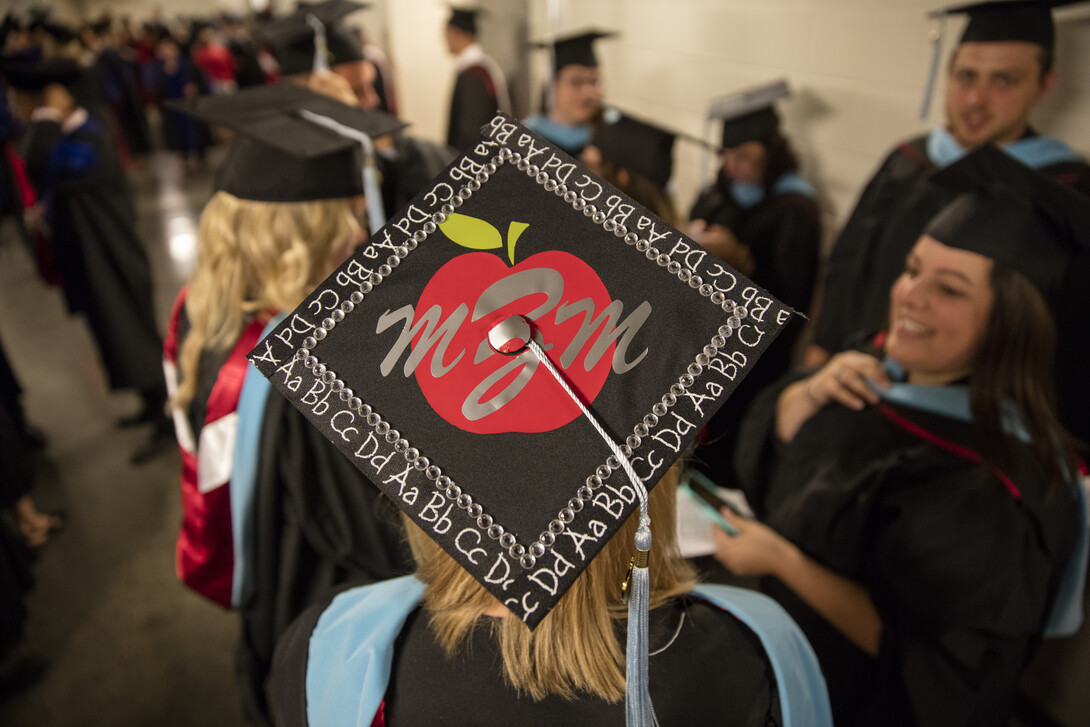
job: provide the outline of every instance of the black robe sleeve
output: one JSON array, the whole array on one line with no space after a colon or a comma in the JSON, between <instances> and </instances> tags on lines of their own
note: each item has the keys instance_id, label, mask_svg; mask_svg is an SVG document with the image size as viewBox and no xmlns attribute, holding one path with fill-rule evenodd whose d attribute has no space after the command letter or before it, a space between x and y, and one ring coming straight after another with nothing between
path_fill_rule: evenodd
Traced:
<instances>
[{"instance_id":1,"label":"black robe sleeve","mask_svg":"<svg viewBox=\"0 0 1090 727\"><path fill-rule=\"evenodd\" d=\"M820 253L821 226L817 204L805 195L790 193L777 195L772 199L770 213L775 224L760 226L761 239L750 246L755 258L756 268L752 277L786 304L804 313L809 309L817 276Z\"/></svg>"},{"instance_id":2,"label":"black robe sleeve","mask_svg":"<svg viewBox=\"0 0 1090 727\"><path fill-rule=\"evenodd\" d=\"M814 342L832 354L850 347L861 334L874 334L874 325L885 309L891 279L885 269L892 265L895 272L903 263L904 255L931 216L926 210L919 214L897 214L912 206L906 198L918 181L931 167L919 147L920 139L900 146L889 154L865 188L835 244L826 263L821 304L814 331ZM893 231L899 243L890 246L887 236ZM891 258L893 263L885 264L882 256Z\"/></svg>"},{"instance_id":3,"label":"black robe sleeve","mask_svg":"<svg viewBox=\"0 0 1090 727\"><path fill-rule=\"evenodd\" d=\"M45 191L49 174L49 168L50 158L55 147L61 136L61 126L57 121L42 119L29 124L19 143L19 153L24 161L28 176L37 193L41 195Z\"/></svg>"}]
</instances>

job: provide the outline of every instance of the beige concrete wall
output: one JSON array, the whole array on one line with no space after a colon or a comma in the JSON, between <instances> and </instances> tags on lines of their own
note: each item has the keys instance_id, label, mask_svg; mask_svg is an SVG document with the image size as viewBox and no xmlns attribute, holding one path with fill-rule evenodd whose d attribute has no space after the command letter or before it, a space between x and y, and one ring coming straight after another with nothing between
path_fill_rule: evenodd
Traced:
<instances>
[{"instance_id":1,"label":"beige concrete wall","mask_svg":"<svg viewBox=\"0 0 1090 727\"><path fill-rule=\"evenodd\" d=\"M930 53L928 11L942 5L941 0L531 0L530 37L544 35L550 28L571 29L595 26L621 31L620 38L599 43L608 101L647 118L692 134L703 134L707 100L778 77L787 78L796 95L780 106L786 129L802 159L804 172L821 192L830 231L841 225L865 182L895 141L941 123L944 80L941 73L929 120L920 122L918 114ZM1090 154L1090 8L1056 12L1060 21L1057 64L1062 82L1033 117L1040 130L1061 137L1084 154ZM676 198L683 209L691 203L701 182L701 153L692 145L680 141L675 151ZM948 21L945 59L963 26L959 19ZM541 79L546 69L540 61L534 67Z\"/></svg>"}]
</instances>

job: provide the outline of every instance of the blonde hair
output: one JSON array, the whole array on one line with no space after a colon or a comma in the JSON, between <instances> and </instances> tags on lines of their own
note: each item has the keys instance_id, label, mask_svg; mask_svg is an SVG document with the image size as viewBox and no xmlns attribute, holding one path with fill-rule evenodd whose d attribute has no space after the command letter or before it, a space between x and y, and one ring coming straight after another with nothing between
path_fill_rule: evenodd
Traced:
<instances>
[{"instance_id":1,"label":"blonde hair","mask_svg":"<svg viewBox=\"0 0 1090 727\"><path fill-rule=\"evenodd\" d=\"M243 200L220 190L209 202L202 213L199 231L197 265L190 278L185 305L189 328L179 355L180 383L170 406L185 410L195 393L201 352L207 349L224 351L233 346L250 320L295 308L328 272L336 249L351 240L360 229L348 199L336 199L278 203Z\"/></svg>"},{"instance_id":2,"label":"blonde hair","mask_svg":"<svg viewBox=\"0 0 1090 727\"><path fill-rule=\"evenodd\" d=\"M538 701L552 694L571 700L588 693L613 702L623 699L625 687L625 652L614 625L627 617L627 606L621 602L620 587L631 559L639 511L630 517L533 632L513 613L494 619L481 614L495 603L495 598L435 542L403 515L419 578L427 584L423 600L436 641L452 657L481 619L488 619L500 645L505 679L510 686ZM656 608L692 588L696 579L692 566L681 557L676 538L677 471L671 469L650 494L648 508L655 540L650 555L651 608Z\"/></svg>"}]
</instances>

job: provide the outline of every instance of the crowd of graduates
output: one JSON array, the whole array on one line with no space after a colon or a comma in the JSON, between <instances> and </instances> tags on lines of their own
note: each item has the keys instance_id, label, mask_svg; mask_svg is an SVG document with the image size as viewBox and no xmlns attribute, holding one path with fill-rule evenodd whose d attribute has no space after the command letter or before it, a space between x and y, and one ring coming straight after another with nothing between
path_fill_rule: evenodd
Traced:
<instances>
[{"instance_id":1,"label":"crowd of graduates","mask_svg":"<svg viewBox=\"0 0 1090 727\"><path fill-rule=\"evenodd\" d=\"M523 124L616 188L655 221L683 230L716 275L741 275L817 323L787 325L718 413L710 405L649 497L631 480L628 522L611 525L574 588L528 630L496 588L526 577L583 510L593 510L611 470L630 480L641 442L712 360L738 342L747 311L736 301L727 324L697 343L697 318L666 322L650 350L701 351L681 380L589 479L560 451L539 457L567 507L541 506L547 529L526 547L495 525L476 494L495 467L484 440L449 434L466 466L457 486L400 438L443 440L442 423L389 404L412 431L391 431L362 389L328 371L311 353L411 253L436 228L453 240L460 196L397 246L375 233L461 153L472 154L483 125L512 107L502 69L478 43L477 9L454 7L445 30L456 71L446 144L415 138L400 119L389 59L344 19L360 4L331 0L284 13L132 21L107 15L76 29L41 11L3 19L0 204L39 268L91 330L111 389L138 392L142 408L118 425L147 427L148 439L131 457L136 466L179 445L184 518L177 546L177 575L191 588L242 617L237 671L245 714L254 724L316 724L348 714L379 724L437 723L472 688L484 723L599 723L643 712L653 697L661 723L704 723L716 716L746 724L1006 725L1019 677L1043 638L1077 630L1086 566L1085 494L1074 476L1088 431L1085 337L1077 334L1090 287L1090 166L1064 143L1035 133L1028 113L1055 83L1050 3L1014 2L967 8L971 21L950 59L946 124L896 147L863 191L820 274L820 209L775 109L790 90L778 81L716 99L709 114L721 122L720 168L683 215L670 192L674 141L686 135L608 105L593 44L613 34L593 29L551 37L545 107ZM162 147L198 171L213 142L229 143L201 221L197 265L162 334L154 315L151 274L125 173ZM39 548L65 521L33 504L31 453L45 442L23 412L18 384L0 348L0 496L20 527L0 536L0 680L25 681L41 670L24 637L27 549ZM372 453L359 465L314 427L319 401L308 410L276 394L246 358L262 339L289 341L291 356L406 458L476 523L456 534L426 527ZM676 548L674 501L694 478L742 493L751 510L724 509L710 541L719 579L760 578L764 596L695 584L699 574ZM650 565L651 626L622 637L625 614L603 569L626 562L634 538L636 572ZM616 235L686 285L638 274L631 287L673 287L714 300L724 293L678 261L621 232ZM298 330L292 314L329 275L359 288L318 326ZM464 533L502 543L513 580L479 576L459 556ZM444 332L409 317L416 367ZM662 394L641 378L645 391L604 389L623 403L585 402L605 418L637 396ZM306 375L286 364L265 374L290 398ZM648 515L660 523L651 557L641 545ZM392 655L384 664L354 662L357 647ZM580 225L600 224L594 207L573 207ZM651 689L632 674L651 651ZM515 354L541 356L530 333ZM435 353L431 372L456 366ZM517 423L505 433L537 432L534 424ZM510 439L525 455L540 443ZM400 400L434 407L416 391ZM717 689L682 688L676 676ZM629 329L606 316L624 343Z\"/></svg>"}]
</instances>

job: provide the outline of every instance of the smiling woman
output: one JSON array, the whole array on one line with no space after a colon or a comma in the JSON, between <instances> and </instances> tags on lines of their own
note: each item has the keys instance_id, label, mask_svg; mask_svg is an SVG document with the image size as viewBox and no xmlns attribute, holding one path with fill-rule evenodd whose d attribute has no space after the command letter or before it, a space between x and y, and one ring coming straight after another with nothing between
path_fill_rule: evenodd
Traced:
<instances>
[{"instance_id":1,"label":"smiling woman","mask_svg":"<svg viewBox=\"0 0 1090 727\"><path fill-rule=\"evenodd\" d=\"M1016 683L1047 623L1056 624L1067 608L1081 615L1081 604L1056 598L1064 582L1081 594L1087 536L1075 523L1074 453L1056 417L1052 373L1056 334L1049 302L1073 249L1087 249L1090 216L1084 202L987 146L934 176L940 198L948 201L907 256L905 270L892 287L884 360L856 350L839 354L811 375L781 383L756 401L744 426L739 465L751 503L768 525L724 514L740 535L717 534L717 558L738 575L773 575L765 587L798 621L814 645L828 681L836 725L1007 724Z\"/></svg>"},{"instance_id":2,"label":"smiling woman","mask_svg":"<svg viewBox=\"0 0 1090 727\"><path fill-rule=\"evenodd\" d=\"M994 296L990 277L993 266L992 260L974 252L948 247L928 236L923 236L909 255L904 272L891 289L891 313L886 353L908 371L910 384L941 385L967 376L971 370L988 322Z\"/></svg>"}]
</instances>

